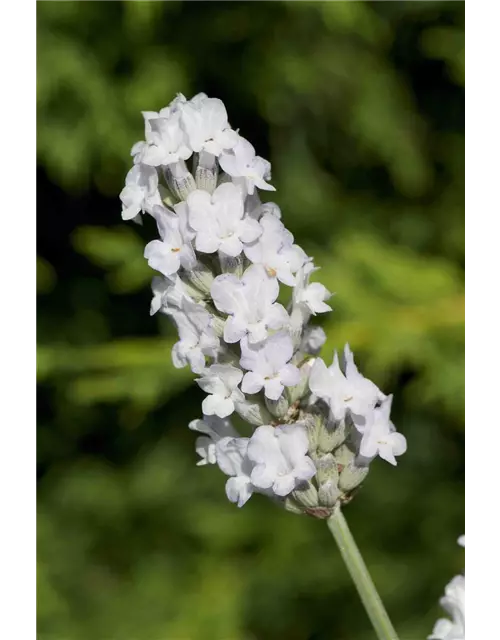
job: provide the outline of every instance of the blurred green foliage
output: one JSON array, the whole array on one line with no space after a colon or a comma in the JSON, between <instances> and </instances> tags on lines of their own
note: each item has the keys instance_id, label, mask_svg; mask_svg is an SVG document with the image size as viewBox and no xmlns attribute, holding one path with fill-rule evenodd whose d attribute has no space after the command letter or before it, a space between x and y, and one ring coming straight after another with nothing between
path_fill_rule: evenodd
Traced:
<instances>
[{"instance_id":1,"label":"blurred green foliage","mask_svg":"<svg viewBox=\"0 0 500 640\"><path fill-rule=\"evenodd\" d=\"M165 319L148 316L150 272L141 255L152 228L121 223L118 195L130 162L129 147L143 136L141 110L161 108L179 91L189 96L201 90L225 100L231 121L273 164L274 197L297 240L322 268L317 277L335 294L333 314L323 320L328 336L325 358L349 340L363 371L395 397L394 420L408 440L408 451L395 470L379 460L346 515L403 640L424 639L439 614L437 601L447 581L462 568L463 554L454 542L463 529L463 159L464 3L425 2L47 2L38 4L38 290L39 453L38 588L39 638L45 640L368 640L374 636L324 523L286 513L257 495L241 511L226 501L220 471L195 467L194 438L186 423L200 415L201 396L188 371L173 369L169 354L175 335Z\"/></svg>"}]
</instances>

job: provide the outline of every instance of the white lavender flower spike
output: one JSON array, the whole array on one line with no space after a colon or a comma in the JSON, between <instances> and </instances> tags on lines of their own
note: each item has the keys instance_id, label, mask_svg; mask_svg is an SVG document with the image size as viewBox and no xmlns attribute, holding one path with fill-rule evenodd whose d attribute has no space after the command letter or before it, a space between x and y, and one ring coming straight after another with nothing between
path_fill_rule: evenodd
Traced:
<instances>
[{"instance_id":1,"label":"white lavender flower spike","mask_svg":"<svg viewBox=\"0 0 500 640\"><path fill-rule=\"evenodd\" d=\"M144 140L132 146L133 165L120 196L123 204L122 217L127 220L147 213L156 219L159 236L147 244L144 255L157 274L153 279L150 314L163 313L173 320L180 336L172 351L174 367L189 366L206 395L201 406L205 418L191 422L189 428L203 433L195 442L201 465L216 464L227 477L226 492L228 499L242 507L254 493L264 494L291 511L327 519L336 506L348 501L367 473L372 460L377 456L394 465L406 448L406 439L396 431L389 417L392 399L358 371L350 348L345 346L343 366L336 354L329 368L317 355L326 338L322 328L311 323L311 317L331 311L329 291L319 282L309 282L312 275L318 270L284 224L278 204L261 201L262 192L276 190L270 183L270 163L257 155L253 146L230 126L223 101L200 93L189 100L180 93L169 105L157 111L144 111ZM244 438L238 435L227 418L236 413L249 425ZM281 305L282 284L288 287L289 306Z\"/></svg>"}]
</instances>

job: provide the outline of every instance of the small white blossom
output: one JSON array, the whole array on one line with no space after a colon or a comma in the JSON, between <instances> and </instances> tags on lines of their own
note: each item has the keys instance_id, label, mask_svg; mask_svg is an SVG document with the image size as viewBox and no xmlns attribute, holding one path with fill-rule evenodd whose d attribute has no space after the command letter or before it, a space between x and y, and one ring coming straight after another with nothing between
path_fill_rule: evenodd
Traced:
<instances>
[{"instance_id":1,"label":"small white blossom","mask_svg":"<svg viewBox=\"0 0 500 640\"><path fill-rule=\"evenodd\" d=\"M296 275L296 284L293 290L290 318L291 320L290 324L293 335L300 336L310 319L311 315L331 311L331 307L324 302L332 295L321 283L315 283L309 284L309 278L311 274L318 269L314 267L312 260L308 260L298 271Z\"/></svg>"},{"instance_id":2,"label":"small white blossom","mask_svg":"<svg viewBox=\"0 0 500 640\"><path fill-rule=\"evenodd\" d=\"M161 204L161 199L158 188L158 175L155 168L142 164L135 164L126 176L125 186L119 195L122 202L122 219L129 220L134 218L140 213L146 212L150 213L153 207Z\"/></svg>"},{"instance_id":3,"label":"small white blossom","mask_svg":"<svg viewBox=\"0 0 500 640\"><path fill-rule=\"evenodd\" d=\"M194 373L201 374L205 368L205 356L216 358L220 347L220 343L211 325L212 317L203 307L188 300L183 300L181 310L170 313L177 327L180 339L172 348L172 358L175 368L181 368L189 364Z\"/></svg>"},{"instance_id":4,"label":"small white blossom","mask_svg":"<svg viewBox=\"0 0 500 640\"><path fill-rule=\"evenodd\" d=\"M245 504L254 492L254 487L251 482L250 477L254 464L248 459L247 452L249 438L240 438L224 437L216 442L216 460L219 467L226 475L231 476L226 483L226 494L229 500L241 507Z\"/></svg>"},{"instance_id":5,"label":"small white blossom","mask_svg":"<svg viewBox=\"0 0 500 640\"><path fill-rule=\"evenodd\" d=\"M344 348L345 376L353 397L348 402L351 417L357 429L362 433L367 414L370 415L370 410L385 401L387 397L372 381L364 377L358 370L354 362L354 356L347 343Z\"/></svg>"},{"instance_id":6,"label":"small white blossom","mask_svg":"<svg viewBox=\"0 0 500 640\"><path fill-rule=\"evenodd\" d=\"M187 104L187 99L182 93L178 93L174 99L170 102L168 106L162 108L159 112L153 111L143 111L141 112L143 116L145 125L145 135L147 136L151 131L150 121L159 118L169 118L174 114L179 112L183 105ZM194 100L198 97L196 96L191 100Z\"/></svg>"},{"instance_id":7,"label":"small white blossom","mask_svg":"<svg viewBox=\"0 0 500 640\"><path fill-rule=\"evenodd\" d=\"M313 461L307 455L309 444L305 428L299 424L274 427L266 425L257 428L249 441L247 454L249 459L255 464L250 476L253 485L260 489L271 489L275 495L283 497L292 492L298 485L311 479L316 474L316 468Z\"/></svg>"},{"instance_id":8,"label":"small white blossom","mask_svg":"<svg viewBox=\"0 0 500 640\"><path fill-rule=\"evenodd\" d=\"M328 404L333 418L338 421L344 419L348 409L357 429L362 430L367 418L377 403L385 400L386 396L377 388L375 384L361 375L354 363L353 356L348 345L345 346L345 358L346 362L345 375L340 368L338 357L335 352L332 364L328 369L323 360L319 358L314 363L309 381L309 386L312 392Z\"/></svg>"},{"instance_id":9,"label":"small white blossom","mask_svg":"<svg viewBox=\"0 0 500 640\"><path fill-rule=\"evenodd\" d=\"M238 434L228 418L222 419L214 415L209 416L205 415L202 419L198 419L191 421L188 425L190 429L206 435L198 437L195 444L195 449L201 459L197 462L197 466L201 466L216 463L216 444L221 438L228 437L238 437Z\"/></svg>"},{"instance_id":10,"label":"small white blossom","mask_svg":"<svg viewBox=\"0 0 500 640\"><path fill-rule=\"evenodd\" d=\"M354 399L346 379L340 368L337 353L335 353L332 365L328 368L321 358L316 359L312 368L309 380L309 388L313 393L328 404L332 417L338 421L343 420L349 407L348 403Z\"/></svg>"},{"instance_id":11,"label":"small white blossom","mask_svg":"<svg viewBox=\"0 0 500 640\"><path fill-rule=\"evenodd\" d=\"M254 190L254 193L246 196L245 203L245 213L250 217L258 221L266 214L270 214L280 220L282 216L279 206L273 202L268 202L262 203L258 192Z\"/></svg>"},{"instance_id":12,"label":"small white blossom","mask_svg":"<svg viewBox=\"0 0 500 640\"><path fill-rule=\"evenodd\" d=\"M182 301L187 300L194 303L192 299L188 294L184 284L179 276L175 275L174 277L154 276L152 282L153 298L151 302L150 315L153 315L159 311L169 315L173 311L182 309Z\"/></svg>"},{"instance_id":13,"label":"small white blossom","mask_svg":"<svg viewBox=\"0 0 500 640\"><path fill-rule=\"evenodd\" d=\"M440 600L440 604L444 610L448 613L451 619L439 619L435 625L432 634L428 636L428 640L465 640L465 579L463 575L459 575L454 577L446 587L444 596Z\"/></svg>"},{"instance_id":14,"label":"small white blossom","mask_svg":"<svg viewBox=\"0 0 500 640\"><path fill-rule=\"evenodd\" d=\"M195 152L205 151L218 157L225 150L232 149L238 141L239 135L229 127L226 109L222 101L214 98L209 98L203 94L199 99L190 101L183 105L181 110L182 114L181 118L191 149Z\"/></svg>"},{"instance_id":15,"label":"small white blossom","mask_svg":"<svg viewBox=\"0 0 500 640\"><path fill-rule=\"evenodd\" d=\"M289 317L284 307L280 304L275 302L279 294L279 286L276 280L269 278L261 265L253 265L246 270L241 279L231 274L224 274L215 278L211 288L211 293L214 303L218 310L229 315L224 327L224 340L228 343L234 343L240 341L246 334L251 344L262 341L268 336L268 329L277 330L283 328L289 321Z\"/></svg>"},{"instance_id":16,"label":"small white blossom","mask_svg":"<svg viewBox=\"0 0 500 640\"><path fill-rule=\"evenodd\" d=\"M192 155L192 151L188 146L185 133L182 128L180 119L181 115L179 111L175 111L166 117L151 118L147 120L150 130L146 132L146 140L147 144L135 147L136 155L142 163L155 167L162 165L168 165L179 161L188 159Z\"/></svg>"},{"instance_id":17,"label":"small white blossom","mask_svg":"<svg viewBox=\"0 0 500 640\"><path fill-rule=\"evenodd\" d=\"M331 311L331 307L324 302L333 295L327 290L325 286L320 283L313 283L309 284L309 278L312 273L317 270L311 260L301 267L296 276L296 285L293 291L293 305L306 308L308 313L314 315Z\"/></svg>"},{"instance_id":18,"label":"small white blossom","mask_svg":"<svg viewBox=\"0 0 500 640\"><path fill-rule=\"evenodd\" d=\"M297 272L307 260L307 256L301 248L293 243L294 239L292 234L288 231L277 217L271 213L267 212L262 217L259 222L263 230L262 235L255 241L245 247L245 255L252 263L263 265L269 277L275 277L288 286L295 286L296 280L293 274Z\"/></svg>"},{"instance_id":19,"label":"small white blossom","mask_svg":"<svg viewBox=\"0 0 500 640\"><path fill-rule=\"evenodd\" d=\"M194 96L188 101L192 104L198 107L209 97L204 92L200 92ZM183 94L179 94L177 95L181 95ZM180 105L181 107L184 105Z\"/></svg>"},{"instance_id":20,"label":"small white blossom","mask_svg":"<svg viewBox=\"0 0 500 640\"><path fill-rule=\"evenodd\" d=\"M290 336L284 332L280 332L273 335L264 342L253 345L249 343L248 337L244 337L240 343L242 356L239 364L248 371L243 378L241 388L244 393L254 394L264 388L265 396L271 400L277 400L281 395L285 386L293 386L298 384L300 380L300 373L297 367L289 363L293 354L293 345Z\"/></svg>"},{"instance_id":21,"label":"small white blossom","mask_svg":"<svg viewBox=\"0 0 500 640\"><path fill-rule=\"evenodd\" d=\"M151 111L142 111L145 128L145 136L146 140L137 142L134 144L130 152L134 159L134 164L141 163L145 152L148 150L151 139L152 130L150 120L161 118L169 118L171 114L177 111L179 106L182 102L186 102L186 98L181 94L180 94L166 107L162 108L159 112Z\"/></svg>"},{"instance_id":22,"label":"small white blossom","mask_svg":"<svg viewBox=\"0 0 500 640\"><path fill-rule=\"evenodd\" d=\"M376 455L393 465L398 464L394 456L399 456L405 453L407 448L406 438L401 434L396 432L394 425L390 420L390 413L392 401L392 394L383 401L379 407L374 408L364 427L360 448L360 455L369 460L373 459Z\"/></svg>"},{"instance_id":23,"label":"small white blossom","mask_svg":"<svg viewBox=\"0 0 500 640\"><path fill-rule=\"evenodd\" d=\"M240 136L236 144L231 151L222 153L219 160L221 168L230 176L237 179L240 178L247 194L253 194L255 187L264 190L275 191L274 187L265 181L270 178L270 163L264 159L255 155L255 149L248 141Z\"/></svg>"},{"instance_id":24,"label":"small white blossom","mask_svg":"<svg viewBox=\"0 0 500 640\"><path fill-rule=\"evenodd\" d=\"M308 326L304 331L300 347L301 350L310 355L317 355L326 341L326 335L324 330L318 326Z\"/></svg>"},{"instance_id":25,"label":"small white blossom","mask_svg":"<svg viewBox=\"0 0 500 640\"><path fill-rule=\"evenodd\" d=\"M189 194L187 199L189 223L191 227L196 232L195 245L196 250L205 253L212 253L219 251L231 257L237 257L242 251L244 243L254 242L263 231L258 222L249 218L244 218L244 208L242 195L239 189L231 183L223 183L216 189L212 195L202 190L196 190Z\"/></svg>"},{"instance_id":26,"label":"small white blossom","mask_svg":"<svg viewBox=\"0 0 500 640\"><path fill-rule=\"evenodd\" d=\"M172 281L170 279L163 276L154 276L152 280L152 286L153 296L150 307L150 315L153 315L160 311L164 305L164 298L169 288L172 284Z\"/></svg>"},{"instance_id":27,"label":"small white blossom","mask_svg":"<svg viewBox=\"0 0 500 640\"><path fill-rule=\"evenodd\" d=\"M163 173L170 192L177 198L182 201L184 201L190 193L196 189L196 183L194 178L188 168L186 163L182 158L176 161L163 168Z\"/></svg>"},{"instance_id":28,"label":"small white blossom","mask_svg":"<svg viewBox=\"0 0 500 640\"><path fill-rule=\"evenodd\" d=\"M196 380L201 389L209 394L203 401L202 406L202 410L205 415L216 415L220 418L226 418L234 412L235 408L235 403L244 401L245 398L242 392L237 388L242 379L243 375L241 370L231 365L223 364L214 364L203 372L203 377Z\"/></svg>"},{"instance_id":29,"label":"small white blossom","mask_svg":"<svg viewBox=\"0 0 500 640\"><path fill-rule=\"evenodd\" d=\"M260 207L260 211L259 213L261 217L267 214L271 215L275 217L280 221L282 217L281 211L279 207L276 203L272 202L264 202Z\"/></svg>"},{"instance_id":30,"label":"small white blossom","mask_svg":"<svg viewBox=\"0 0 500 640\"><path fill-rule=\"evenodd\" d=\"M150 267L158 271L168 277L174 275L182 265L185 269L192 269L197 261L194 251L189 240L186 241L182 232L182 218L170 212L165 207L154 207L153 213L157 221L160 234L162 240L154 240L147 244L145 248L144 255L147 259Z\"/></svg>"}]
</instances>

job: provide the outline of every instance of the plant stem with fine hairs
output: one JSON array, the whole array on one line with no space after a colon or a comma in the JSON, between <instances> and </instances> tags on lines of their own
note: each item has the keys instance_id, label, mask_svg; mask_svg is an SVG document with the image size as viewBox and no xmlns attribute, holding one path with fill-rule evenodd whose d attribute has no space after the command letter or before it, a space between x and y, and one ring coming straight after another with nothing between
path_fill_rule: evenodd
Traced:
<instances>
[{"instance_id":1,"label":"plant stem with fine hairs","mask_svg":"<svg viewBox=\"0 0 500 640\"><path fill-rule=\"evenodd\" d=\"M334 509L333 514L327 519L327 524L336 541L342 556L352 578L365 609L379 640L398 640L397 634L391 622L362 557L342 512L338 504Z\"/></svg>"}]
</instances>

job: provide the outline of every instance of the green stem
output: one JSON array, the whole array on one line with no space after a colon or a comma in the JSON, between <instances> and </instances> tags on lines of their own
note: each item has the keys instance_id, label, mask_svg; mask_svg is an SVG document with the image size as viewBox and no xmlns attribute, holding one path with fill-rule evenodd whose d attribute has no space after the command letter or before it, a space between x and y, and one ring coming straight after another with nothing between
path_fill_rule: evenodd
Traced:
<instances>
[{"instance_id":1,"label":"green stem","mask_svg":"<svg viewBox=\"0 0 500 640\"><path fill-rule=\"evenodd\" d=\"M362 602L379 640L398 640L397 634L390 620L353 537L339 505L338 505L326 523L334 537L346 565L352 578Z\"/></svg>"}]
</instances>

